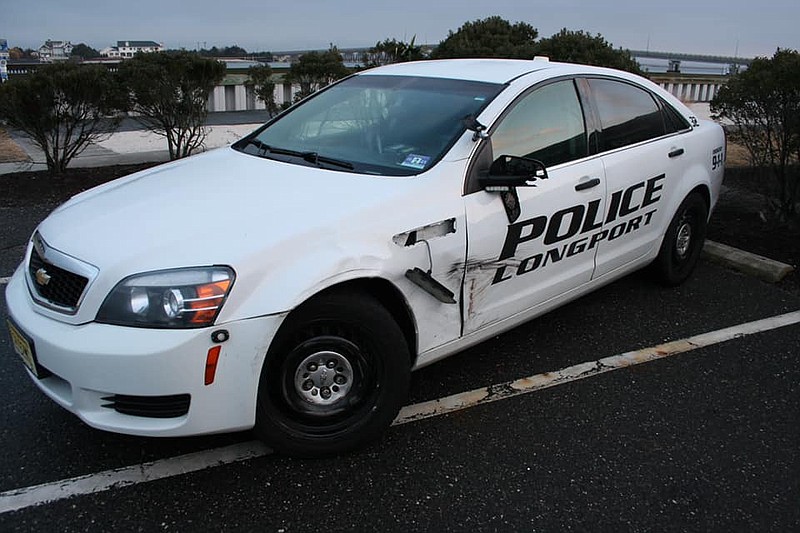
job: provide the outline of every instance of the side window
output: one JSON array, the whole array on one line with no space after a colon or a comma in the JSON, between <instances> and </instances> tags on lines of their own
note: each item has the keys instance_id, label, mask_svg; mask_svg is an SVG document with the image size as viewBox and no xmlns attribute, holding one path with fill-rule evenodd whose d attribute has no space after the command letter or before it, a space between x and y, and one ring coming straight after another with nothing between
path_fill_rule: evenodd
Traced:
<instances>
[{"instance_id":1,"label":"side window","mask_svg":"<svg viewBox=\"0 0 800 533\"><path fill-rule=\"evenodd\" d=\"M672 133L691 129L689 122L670 105L662 101L662 108L664 112L667 131L667 133Z\"/></svg>"},{"instance_id":2,"label":"side window","mask_svg":"<svg viewBox=\"0 0 800 533\"><path fill-rule=\"evenodd\" d=\"M664 119L654 99L647 91L626 83L604 79L589 79L588 83L592 91L602 130L600 137L600 147L601 151L614 149L665 135Z\"/></svg>"},{"instance_id":3,"label":"side window","mask_svg":"<svg viewBox=\"0 0 800 533\"><path fill-rule=\"evenodd\" d=\"M571 79L546 85L531 92L516 104L493 132L491 137L492 149L495 156L508 155L527 157L542 161L547 167L587 156L586 131L581 107L574 84Z\"/></svg>"}]
</instances>

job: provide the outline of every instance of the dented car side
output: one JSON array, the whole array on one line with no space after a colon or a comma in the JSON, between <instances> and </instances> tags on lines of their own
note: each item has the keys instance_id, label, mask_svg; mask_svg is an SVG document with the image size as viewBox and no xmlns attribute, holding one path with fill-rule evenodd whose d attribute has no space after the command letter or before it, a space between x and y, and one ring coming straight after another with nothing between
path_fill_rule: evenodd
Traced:
<instances>
[{"instance_id":1,"label":"dented car side","mask_svg":"<svg viewBox=\"0 0 800 533\"><path fill-rule=\"evenodd\" d=\"M117 432L156 436L190 435L252 428L275 449L302 457L339 453L367 443L386 429L405 401L410 372L513 327L648 264L669 284L681 283L693 270L721 184L725 136L717 124L697 120L684 105L645 79L612 70L542 61L454 60L393 65L361 73L313 96L232 146L148 170L79 195L55 211L39 227L6 291L14 344L39 389L92 426ZM45 277L69 268L76 260L93 273L70 313L53 305L43 288ZM208 206L210 217L187 217L198 206Z\"/></svg>"}]
</instances>

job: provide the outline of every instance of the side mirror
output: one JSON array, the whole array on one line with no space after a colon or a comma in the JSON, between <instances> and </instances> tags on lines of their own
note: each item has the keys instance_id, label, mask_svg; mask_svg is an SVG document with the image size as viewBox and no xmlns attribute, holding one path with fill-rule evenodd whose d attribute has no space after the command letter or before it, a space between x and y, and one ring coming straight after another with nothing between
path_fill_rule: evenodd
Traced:
<instances>
[{"instance_id":1,"label":"side mirror","mask_svg":"<svg viewBox=\"0 0 800 533\"><path fill-rule=\"evenodd\" d=\"M547 179L547 172L544 163L535 159L506 155L500 155L490 166L488 174L479 177L478 182L487 192L502 192L518 186L535 186L533 182L542 179Z\"/></svg>"}]
</instances>

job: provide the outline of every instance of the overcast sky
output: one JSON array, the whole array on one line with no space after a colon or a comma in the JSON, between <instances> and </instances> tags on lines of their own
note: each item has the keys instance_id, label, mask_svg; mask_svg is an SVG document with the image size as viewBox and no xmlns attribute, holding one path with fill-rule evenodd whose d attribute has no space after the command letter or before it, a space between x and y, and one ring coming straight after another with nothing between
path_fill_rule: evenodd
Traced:
<instances>
[{"instance_id":1,"label":"overcast sky","mask_svg":"<svg viewBox=\"0 0 800 533\"><path fill-rule=\"evenodd\" d=\"M668 51L731 56L738 51L739 56L771 55L777 47L800 49L800 0L633 0L407 0L391 2L376 0L241 0L230 2L223 0L137 0L122 2L114 0L37 0L33 3L4 1L0 11L0 38L6 38L10 47L37 48L47 39L68 40L75 44L83 42L97 49L115 44L117 40L154 40L170 48L195 48L238 44L249 51L323 49L333 42L341 48L370 46L387 37L409 40L416 35L417 43L436 43L467 21L498 15L513 22L525 21L539 30L540 37L547 37L563 28L601 34L616 47L640 50Z\"/></svg>"}]
</instances>

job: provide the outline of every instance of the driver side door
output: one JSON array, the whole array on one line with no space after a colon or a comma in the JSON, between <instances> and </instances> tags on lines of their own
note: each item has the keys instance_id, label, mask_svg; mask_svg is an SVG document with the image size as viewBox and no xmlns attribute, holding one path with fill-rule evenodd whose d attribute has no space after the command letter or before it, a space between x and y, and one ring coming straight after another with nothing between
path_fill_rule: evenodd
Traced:
<instances>
[{"instance_id":1,"label":"driver side door","mask_svg":"<svg viewBox=\"0 0 800 533\"><path fill-rule=\"evenodd\" d=\"M606 186L601 158L589 156L587 128L574 80L567 79L536 86L512 103L492 128L489 138L480 149L470 170L464 198L468 232L468 249L463 282L463 334L468 334L509 317L529 311L589 282L593 274L599 234L605 210ZM485 191L476 184L477 176L486 171L491 162L504 154L541 160L547 168L548 178L537 180L529 186L516 187L519 203L518 218L508 214L501 193Z\"/></svg>"}]
</instances>

